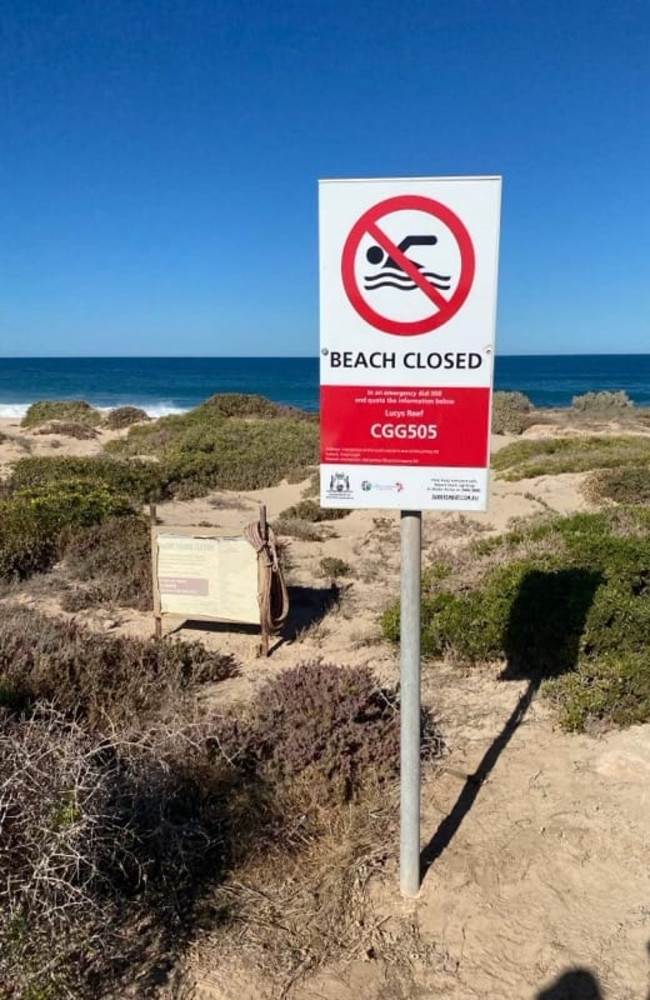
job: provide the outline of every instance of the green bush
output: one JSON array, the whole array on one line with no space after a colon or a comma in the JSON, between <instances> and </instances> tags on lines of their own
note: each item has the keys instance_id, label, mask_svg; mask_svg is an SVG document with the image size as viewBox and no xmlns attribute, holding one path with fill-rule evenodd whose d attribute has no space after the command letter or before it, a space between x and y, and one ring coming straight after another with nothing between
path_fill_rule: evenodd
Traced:
<instances>
[{"instance_id":1,"label":"green bush","mask_svg":"<svg viewBox=\"0 0 650 1000\"><path fill-rule=\"evenodd\" d=\"M336 557L323 557L320 561L320 571L323 576L335 579L342 576L349 576L353 573L348 563L341 559Z\"/></svg>"},{"instance_id":2,"label":"green bush","mask_svg":"<svg viewBox=\"0 0 650 1000\"><path fill-rule=\"evenodd\" d=\"M102 416L100 412L85 401L74 400L70 401L60 401L40 401L30 405L20 424L25 428L32 428L54 420L78 423L97 427L102 421Z\"/></svg>"},{"instance_id":3,"label":"green bush","mask_svg":"<svg viewBox=\"0 0 650 1000\"><path fill-rule=\"evenodd\" d=\"M650 629L650 511L638 508L618 508L591 514L577 514L491 541L490 550L497 557L499 546L510 562L495 566L478 584L464 591L443 590L425 575L422 604L422 647L424 656L435 657L448 653L466 663L505 660L511 672L547 678L546 691L562 703L561 717L565 725L582 728L597 720L618 724L650 718L650 659L645 650ZM394 605L382 618L383 634L393 642L399 639L399 605ZM537 555L521 557L533 540L539 547ZM620 678L615 682L617 661L620 665ZM545 540L550 543L546 552L540 544Z\"/></svg>"},{"instance_id":4,"label":"green bush","mask_svg":"<svg viewBox=\"0 0 650 1000\"><path fill-rule=\"evenodd\" d=\"M110 489L140 503L164 499L168 490L163 473L155 463L132 461L122 461L105 457L43 457L31 456L18 460L6 485L7 494L26 488L37 487L49 487L61 481L75 480L99 488Z\"/></svg>"},{"instance_id":5,"label":"green bush","mask_svg":"<svg viewBox=\"0 0 650 1000\"><path fill-rule=\"evenodd\" d=\"M105 419L105 426L110 430L117 430L126 428L138 423L147 422L151 420L146 411L138 407L130 406L123 406L110 410Z\"/></svg>"},{"instance_id":6,"label":"green bush","mask_svg":"<svg viewBox=\"0 0 650 1000\"><path fill-rule=\"evenodd\" d=\"M128 513L131 509L129 500L100 484L92 486L77 478L13 491L9 499L0 500L0 580L26 579L32 573L47 571L61 554L70 532L74 529L96 524L108 518Z\"/></svg>"},{"instance_id":7,"label":"green bush","mask_svg":"<svg viewBox=\"0 0 650 1000\"><path fill-rule=\"evenodd\" d=\"M634 403L625 391L621 390L614 392L610 391L590 392L573 397L572 403L572 407L576 410L583 412L595 412L625 410L634 406Z\"/></svg>"},{"instance_id":8,"label":"green bush","mask_svg":"<svg viewBox=\"0 0 650 1000\"><path fill-rule=\"evenodd\" d=\"M273 526L276 536L285 536L306 542L323 541L326 537L326 531L332 531L321 524L316 525L313 522L293 517L280 517L274 522Z\"/></svg>"},{"instance_id":9,"label":"green bush","mask_svg":"<svg viewBox=\"0 0 650 1000\"><path fill-rule=\"evenodd\" d=\"M585 496L594 501L611 500L621 504L631 504L650 505L650 467L646 466L632 466L608 470L603 470L593 474L586 483L584 488Z\"/></svg>"},{"instance_id":10,"label":"green bush","mask_svg":"<svg viewBox=\"0 0 650 1000\"><path fill-rule=\"evenodd\" d=\"M544 692L557 709L562 726L570 731L582 731L595 721L606 722L612 725L623 727L646 722L650 719L650 658L646 652L617 654L597 659L581 660L576 670L545 683Z\"/></svg>"},{"instance_id":11,"label":"green bush","mask_svg":"<svg viewBox=\"0 0 650 1000\"><path fill-rule=\"evenodd\" d=\"M259 397L236 394L227 394L215 397L188 413L163 418L150 425L132 427L126 438L111 442L105 447L108 454L124 456L148 456L158 459L168 494L183 499L205 495L215 489L246 490L276 485L286 477L306 478L308 468L317 463L319 432L317 418Z\"/></svg>"},{"instance_id":12,"label":"green bush","mask_svg":"<svg viewBox=\"0 0 650 1000\"><path fill-rule=\"evenodd\" d=\"M611 437L576 437L529 440L514 442L494 454L492 458L492 468L505 479L512 481L544 475L552 475L570 472L581 472L641 464L647 465L650 461L650 438L639 435L627 435Z\"/></svg>"},{"instance_id":13,"label":"green bush","mask_svg":"<svg viewBox=\"0 0 650 1000\"><path fill-rule=\"evenodd\" d=\"M285 519L298 519L315 523L326 521L338 520L347 516L351 513L351 509L344 509L334 508L330 509L321 507L317 500L309 499L304 499L286 509L279 514L280 518Z\"/></svg>"},{"instance_id":14,"label":"green bush","mask_svg":"<svg viewBox=\"0 0 650 1000\"><path fill-rule=\"evenodd\" d=\"M533 406L527 396L520 392L498 391L493 394L492 409L492 432L496 434L521 434L530 424L530 412Z\"/></svg>"}]
</instances>

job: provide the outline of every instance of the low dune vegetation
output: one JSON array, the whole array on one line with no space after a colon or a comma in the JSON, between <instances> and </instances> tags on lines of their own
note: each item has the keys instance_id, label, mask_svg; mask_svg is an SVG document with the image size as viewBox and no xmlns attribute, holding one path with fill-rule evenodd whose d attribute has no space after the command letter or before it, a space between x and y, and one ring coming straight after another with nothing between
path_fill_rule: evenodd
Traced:
<instances>
[{"instance_id":1,"label":"low dune vegetation","mask_svg":"<svg viewBox=\"0 0 650 1000\"><path fill-rule=\"evenodd\" d=\"M369 872L381 869L387 855L373 848L391 828L399 752L399 717L396 690L380 686L369 670L308 662L270 679L251 700L228 711L196 713L197 690L235 675L238 667L232 658L206 651L201 643L161 642L102 636L26 608L0 608L0 821L3 839L0 855L0 997L112 997L137 980L145 997L154 988L156 968L174 961L197 926L210 921L224 938L247 948L272 982L288 981L309 954L311 967L357 946L364 932L357 918ZM423 718L422 759L435 758L441 743L429 718ZM245 886L250 878L255 886L255 915Z\"/></svg>"},{"instance_id":2,"label":"low dune vegetation","mask_svg":"<svg viewBox=\"0 0 650 1000\"><path fill-rule=\"evenodd\" d=\"M213 397L185 415L165 417L150 425L132 427L126 438L111 442L106 449L107 454L122 458L145 457L156 461L162 495L185 499L204 495L215 489L246 490L275 485L285 478L306 478L309 468L318 461L318 417L256 396L225 394Z\"/></svg>"},{"instance_id":3,"label":"low dune vegetation","mask_svg":"<svg viewBox=\"0 0 650 1000\"><path fill-rule=\"evenodd\" d=\"M389 964L398 947L374 914L370 881L387 872L394 878L399 760L399 687L383 680L395 665L400 634L397 519L344 519L350 511L321 509L317 500L318 418L255 396L215 396L188 414L152 421L134 407L103 416L86 404L36 404L25 425L30 433L56 433L90 441L95 455L14 456L0 490L0 1000L116 999L126 996L153 997L191 943L208 929L215 954L243 956L279 997L304 975L340 959L380 953ZM621 432L618 415L635 409L620 398L583 401L574 414L616 412L616 433L564 432L565 415L540 414L521 393L495 394L494 431L520 435L540 421L559 425L507 444L493 455L494 476L517 485L519 501L537 478L579 474L571 484L586 511L561 517L549 506L495 534L476 520L459 517L454 539L446 537L453 522L438 519L422 577L422 649L428 676L443 666L453 681L482 669L540 693L552 717L567 731L593 732L650 721L650 436ZM358 666L329 655L321 619L285 647L288 665L277 658L266 679L238 653L224 652L219 632L201 641L153 640L136 631L152 604L149 503L211 496L208 507L219 520L226 508L247 509L242 492L312 479L273 522L276 533L288 536L313 573L295 589L323 594L345 589L346 599L322 606L335 619L330 636L370 593L373 631ZM428 709L422 713L421 750L426 775L434 781L443 739ZM373 555L372 574L360 565Z\"/></svg>"},{"instance_id":4,"label":"low dune vegetation","mask_svg":"<svg viewBox=\"0 0 650 1000\"><path fill-rule=\"evenodd\" d=\"M647 651L647 637L650 626L650 510L620 507L610 510L561 518L548 517L535 524L492 538L475 541L458 563L439 561L425 571L422 604L422 654L430 659L448 655L461 664L503 663L506 676L530 678L539 683L557 707L561 722L567 729L584 729L599 725L628 725L650 719L650 658ZM383 634L395 642L399 637L399 603L383 614Z\"/></svg>"}]
</instances>

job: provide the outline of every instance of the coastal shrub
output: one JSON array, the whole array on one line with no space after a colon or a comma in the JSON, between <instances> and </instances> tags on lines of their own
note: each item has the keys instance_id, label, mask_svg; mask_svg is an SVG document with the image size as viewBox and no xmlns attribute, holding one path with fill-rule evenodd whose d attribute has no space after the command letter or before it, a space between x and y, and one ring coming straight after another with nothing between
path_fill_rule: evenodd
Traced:
<instances>
[{"instance_id":1,"label":"coastal shrub","mask_svg":"<svg viewBox=\"0 0 650 1000\"><path fill-rule=\"evenodd\" d=\"M13 491L9 498L0 500L0 580L24 579L36 572L46 572L59 557L72 530L96 524L108 518L126 514L132 509L129 500L100 484L91 486L82 480L70 479Z\"/></svg>"},{"instance_id":2,"label":"coastal shrub","mask_svg":"<svg viewBox=\"0 0 650 1000\"><path fill-rule=\"evenodd\" d=\"M335 557L325 557L320 560L320 570L322 575L334 579L343 576L348 576L352 574L351 566L342 559Z\"/></svg>"},{"instance_id":3,"label":"coastal shrub","mask_svg":"<svg viewBox=\"0 0 650 1000\"><path fill-rule=\"evenodd\" d=\"M103 456L91 457L55 457L31 456L18 460L4 489L9 493L32 487L46 487L61 481L75 480L86 484L113 490L117 493L128 497L135 502L148 502L165 498L167 489L164 476L157 464L140 461L121 461Z\"/></svg>"},{"instance_id":4,"label":"coastal shrub","mask_svg":"<svg viewBox=\"0 0 650 1000\"><path fill-rule=\"evenodd\" d=\"M147 519L139 515L130 515L109 520L74 532L65 548L63 567L66 576L69 580L82 582L83 586L64 594L62 601L63 609L71 611L98 605L113 604L145 611L153 607L150 527Z\"/></svg>"},{"instance_id":5,"label":"coastal shrub","mask_svg":"<svg viewBox=\"0 0 650 1000\"><path fill-rule=\"evenodd\" d=\"M384 860L399 762L399 720L396 690L382 688L368 670L305 663L268 682L250 702L196 725L123 732L113 725L100 734L45 705L20 716L7 712L0 719L0 981L8 996L92 998L126 994L135 981L145 996L148 970L169 967L195 927L209 924L241 946L243 936L263 965L279 966L288 979L308 960L311 968L359 947L366 934L358 919L366 879ZM441 744L429 718L422 716L422 758L433 758ZM322 946L323 919L337 929L336 938ZM250 883L256 886L255 915L245 905Z\"/></svg>"},{"instance_id":6,"label":"coastal shrub","mask_svg":"<svg viewBox=\"0 0 650 1000\"><path fill-rule=\"evenodd\" d=\"M307 521L314 523L337 520L346 517L351 513L351 509L342 509L334 508L330 509L322 508L317 500L309 499L304 499L282 511L279 516L283 519L293 519L297 518L303 521Z\"/></svg>"},{"instance_id":7,"label":"coastal shrub","mask_svg":"<svg viewBox=\"0 0 650 1000\"><path fill-rule=\"evenodd\" d=\"M544 475L553 475L570 472L584 472L599 469L641 464L647 465L650 461L650 437L631 434L607 437L566 437L519 441L510 444L493 455L491 467L505 479L512 481Z\"/></svg>"},{"instance_id":8,"label":"coastal shrub","mask_svg":"<svg viewBox=\"0 0 650 1000\"><path fill-rule=\"evenodd\" d=\"M530 412L533 406L527 396L520 392L508 391L498 391L493 394L492 409L492 432L496 434L521 434L530 424Z\"/></svg>"},{"instance_id":9,"label":"coastal shrub","mask_svg":"<svg viewBox=\"0 0 650 1000\"><path fill-rule=\"evenodd\" d=\"M152 424L133 426L126 437L106 444L106 453L123 457L146 456L157 459L169 495L182 499L206 495L213 490L248 490L276 485L286 477L306 478L307 469L318 462L318 421L313 415L281 406L261 397L226 394L215 397L186 414L164 417Z\"/></svg>"},{"instance_id":10,"label":"coastal shrub","mask_svg":"<svg viewBox=\"0 0 650 1000\"><path fill-rule=\"evenodd\" d=\"M593 501L611 500L622 504L631 504L650 505L650 466L632 465L621 469L602 470L589 477L584 487L584 494Z\"/></svg>"},{"instance_id":11,"label":"coastal shrub","mask_svg":"<svg viewBox=\"0 0 650 1000\"><path fill-rule=\"evenodd\" d=\"M289 418L312 423L318 423L317 415L303 411L293 406L277 403L265 397L253 394L235 393L223 393L212 396L190 412L190 419L202 423L206 417L212 418L216 417L225 418L237 417L242 418L275 419Z\"/></svg>"},{"instance_id":12,"label":"coastal shrub","mask_svg":"<svg viewBox=\"0 0 650 1000\"><path fill-rule=\"evenodd\" d=\"M274 521L273 526L276 536L285 536L307 542L322 541L329 535L331 538L331 529L329 529L321 523L317 525L312 522L300 518L290 517L280 517Z\"/></svg>"},{"instance_id":13,"label":"coastal shrub","mask_svg":"<svg viewBox=\"0 0 650 1000\"><path fill-rule=\"evenodd\" d=\"M253 848L266 819L260 798L248 802L253 792L236 784L237 772L189 730L97 735L45 706L28 717L0 717L0 996L45 1000L68 996L84 1000L129 994L136 981L144 991L152 966L167 967L185 939L178 927L191 928L199 900L226 874L235 848L240 858Z\"/></svg>"},{"instance_id":14,"label":"coastal shrub","mask_svg":"<svg viewBox=\"0 0 650 1000\"><path fill-rule=\"evenodd\" d=\"M109 411L105 419L105 425L108 430L117 430L126 428L138 423L148 422L151 419L145 410L138 407L130 406L122 406Z\"/></svg>"},{"instance_id":15,"label":"coastal shrub","mask_svg":"<svg viewBox=\"0 0 650 1000\"><path fill-rule=\"evenodd\" d=\"M231 718L221 732L221 745L229 756L237 754L242 768L275 787L296 787L301 792L306 790L315 803L339 805L358 798L368 786L388 782L398 774L399 765L400 726L397 694L394 689L382 688L368 667L344 668L331 664L316 662L301 664L268 681L260 690L249 710ZM431 721L426 716L423 720L423 755L430 755L435 742Z\"/></svg>"},{"instance_id":16,"label":"coastal shrub","mask_svg":"<svg viewBox=\"0 0 650 1000\"><path fill-rule=\"evenodd\" d=\"M625 410L634 406L634 402L623 389L618 391L605 391L595 392L591 391L581 395L573 396L572 403L573 409L583 412L595 412Z\"/></svg>"},{"instance_id":17,"label":"coastal shrub","mask_svg":"<svg viewBox=\"0 0 650 1000\"><path fill-rule=\"evenodd\" d=\"M21 422L21 426L26 429L31 428L54 421L73 422L97 427L102 421L102 416L100 412L85 401L76 400L66 401L55 400L53 401L40 401L30 405Z\"/></svg>"},{"instance_id":18,"label":"coastal shrub","mask_svg":"<svg viewBox=\"0 0 650 1000\"><path fill-rule=\"evenodd\" d=\"M93 440L97 438L97 431L91 425L70 421L53 421L40 427L36 430L36 434L43 435L57 434L74 438L78 440Z\"/></svg>"},{"instance_id":19,"label":"coastal shrub","mask_svg":"<svg viewBox=\"0 0 650 1000\"><path fill-rule=\"evenodd\" d=\"M559 704L562 724L579 729L594 723L625 724L650 717L650 659L645 651L650 624L650 510L624 507L552 520L474 545L477 558L490 553L495 563L482 579L463 590L444 588L425 573L423 580L422 613L422 650L427 658L449 654L463 663L506 660L509 672L547 679L544 690ZM399 640L399 604L395 604L382 617L383 634L392 641Z\"/></svg>"},{"instance_id":20,"label":"coastal shrub","mask_svg":"<svg viewBox=\"0 0 650 1000\"><path fill-rule=\"evenodd\" d=\"M51 617L22 606L2 605L0 609L0 680L10 688L14 697L25 702L47 702L85 719L91 727L103 728L108 722L126 724L141 723L167 713L180 711L185 696L198 685L222 680L238 673L233 657L209 651L199 642L145 640L97 633L72 620Z\"/></svg>"}]
</instances>

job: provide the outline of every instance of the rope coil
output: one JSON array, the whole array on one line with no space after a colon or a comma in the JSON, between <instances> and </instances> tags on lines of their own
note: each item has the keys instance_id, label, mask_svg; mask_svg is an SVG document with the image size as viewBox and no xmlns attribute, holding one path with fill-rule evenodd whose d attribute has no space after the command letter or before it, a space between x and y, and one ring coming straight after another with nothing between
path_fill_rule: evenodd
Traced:
<instances>
[{"instance_id":1,"label":"rope coil","mask_svg":"<svg viewBox=\"0 0 650 1000\"><path fill-rule=\"evenodd\" d=\"M276 536L271 528L266 526L266 538L259 523L253 523L244 529L245 537L255 550L258 556L259 578L258 598L260 607L260 617L263 634L276 635L285 623L289 612L289 595L278 556Z\"/></svg>"}]
</instances>

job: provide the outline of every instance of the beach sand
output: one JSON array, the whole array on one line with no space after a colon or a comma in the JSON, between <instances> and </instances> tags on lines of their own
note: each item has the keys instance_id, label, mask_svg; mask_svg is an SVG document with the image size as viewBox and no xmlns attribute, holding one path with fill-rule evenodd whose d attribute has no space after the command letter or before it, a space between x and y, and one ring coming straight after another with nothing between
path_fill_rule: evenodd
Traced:
<instances>
[{"instance_id":1,"label":"beach sand","mask_svg":"<svg viewBox=\"0 0 650 1000\"><path fill-rule=\"evenodd\" d=\"M572 996L597 1000L597 993L546 992L558 977L575 967L589 968L599 979L605 1000L643 1000L648 994L648 942L650 938L650 725L595 737L570 735L558 730L548 704L535 698L520 725L510 733L509 721L526 689L526 681L500 681L496 669L461 670L440 663L423 669L423 697L437 718L446 742L446 756L425 778L422 801L422 839L433 858L416 901L399 897L395 844L388 873L373 889L374 910L396 934L412 933L414 944L409 960L395 967L368 954L356 954L297 983L289 995L298 1000L405 1000L416 997L458 1000L556 1000ZM339 665L368 664L383 681L399 680L398 651L380 638L378 614L397 598L399 587L399 514L388 511L356 511L333 524L336 536L320 542L290 541L288 582L298 611L305 604L305 618L266 660L256 657L257 637L245 631L214 625L183 627L179 634L238 657L243 673L201 694L214 707L245 698L266 678L300 662L319 659ZM583 474L566 474L516 482L494 481L489 513L468 515L424 513L424 555L463 545L470 539L503 531L514 520L549 510L564 514L589 508L580 491ZM244 956L223 957L206 930L192 946L168 995L203 1000L263 1000L274 995L249 967ZM282 484L276 488L158 505L164 525L199 525L202 521L239 533L265 503L271 524L281 511L301 498L305 484ZM6 469L29 448L34 455L90 455L119 432L100 431L96 440L86 441L24 433L15 419L0 421L0 468ZM152 615L122 609L110 612L79 612L78 619L115 633L144 636L153 633ZM343 558L354 570L335 596L319 565L324 556ZM551 426L541 425L526 430L525 438L558 433ZM470 780L487 757L490 768L480 787ZM59 614L53 597L26 599ZM181 620L166 619L165 631L180 628ZM498 436L493 443L495 450L513 439Z\"/></svg>"}]
</instances>

